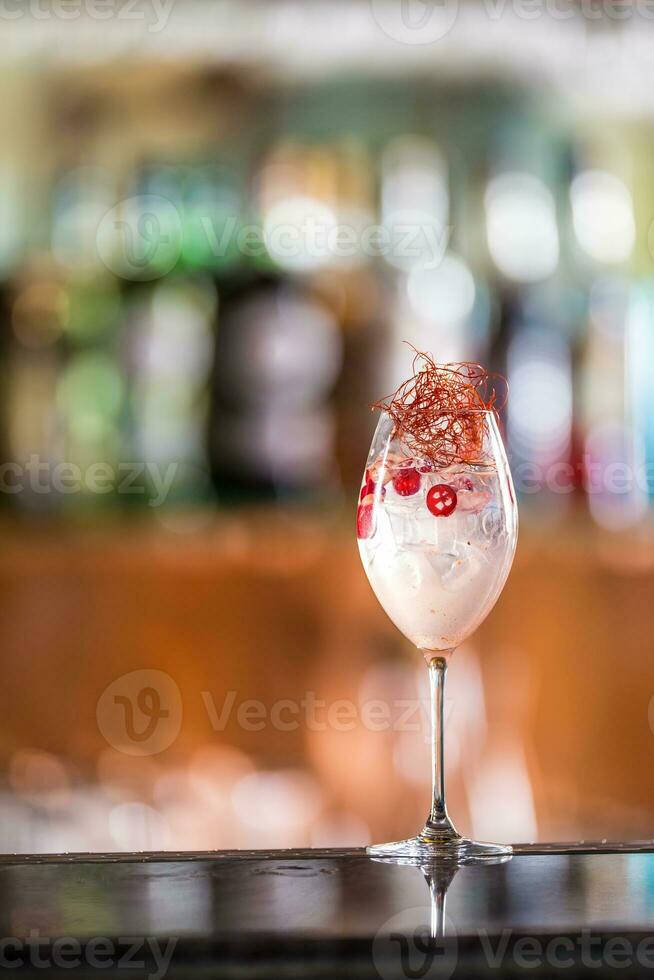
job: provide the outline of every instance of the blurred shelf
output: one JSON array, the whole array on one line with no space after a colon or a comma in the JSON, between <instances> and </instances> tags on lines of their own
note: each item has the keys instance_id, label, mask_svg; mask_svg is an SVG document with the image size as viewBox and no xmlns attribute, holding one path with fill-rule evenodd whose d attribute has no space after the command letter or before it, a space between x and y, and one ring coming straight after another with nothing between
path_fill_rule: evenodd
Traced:
<instances>
[{"instance_id":1,"label":"blurred shelf","mask_svg":"<svg viewBox=\"0 0 654 980\"><path fill-rule=\"evenodd\" d=\"M190 0L183 4L152 5L141 0L124 16L98 16L91 3L76 11L76 17L31 16L28 4L3 22L0 51L10 65L38 61L40 69L48 65L82 69L114 62L122 73L126 62L158 65L193 64L255 71L261 78L295 81L350 74L430 76L439 80L494 77L525 85L545 82L567 91L567 107L596 112L600 103L604 110L629 115L652 113L651 84L654 73L654 38L636 9L622 10L613 17L594 8L592 17L585 16L583 4L552 13L546 1L524 12L520 5L491 3L486 0L452 0L432 7L428 17L407 14L396 0L288 0L251 2Z\"/></svg>"},{"instance_id":2,"label":"blurred shelf","mask_svg":"<svg viewBox=\"0 0 654 980\"><path fill-rule=\"evenodd\" d=\"M15 573L56 566L72 568L78 563L90 572L96 559L101 572L121 566L152 568L170 566L182 571L203 571L223 564L244 565L281 575L302 572L321 561L326 553L347 555L347 561L359 562L351 512L340 514L260 506L239 508L223 512L209 509L168 512L155 517L134 515L123 517L107 514L90 519L61 520L50 518L11 517L5 514L0 520L0 568L10 568ZM635 574L654 572L654 521L615 534L597 527L582 507L555 523L524 515L522 519L515 569L535 561L564 561L575 566L605 567L614 571Z\"/></svg>"}]
</instances>

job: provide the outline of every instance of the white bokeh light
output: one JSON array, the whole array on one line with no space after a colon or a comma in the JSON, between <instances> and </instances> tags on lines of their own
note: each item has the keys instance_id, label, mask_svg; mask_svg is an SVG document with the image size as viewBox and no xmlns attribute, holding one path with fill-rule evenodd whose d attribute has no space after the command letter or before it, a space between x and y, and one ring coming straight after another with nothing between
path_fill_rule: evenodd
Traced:
<instances>
[{"instance_id":1,"label":"white bokeh light","mask_svg":"<svg viewBox=\"0 0 654 980\"><path fill-rule=\"evenodd\" d=\"M333 249L334 237L338 231L338 219L334 210L315 198L304 195L295 195L282 198L267 211L263 224L263 237L268 254L280 267L297 272L308 271L333 264L335 260Z\"/></svg>"},{"instance_id":2,"label":"white bokeh light","mask_svg":"<svg viewBox=\"0 0 654 980\"><path fill-rule=\"evenodd\" d=\"M447 253L436 268L414 268L409 275L407 285L409 300L415 313L425 321L450 325L459 323L467 317L473 308L475 297L475 286L474 279L470 270L463 260L453 253Z\"/></svg>"},{"instance_id":3,"label":"white bokeh light","mask_svg":"<svg viewBox=\"0 0 654 980\"><path fill-rule=\"evenodd\" d=\"M535 328L523 331L511 343L508 354L509 380L511 395L508 405L509 442L512 450L522 457L545 464L565 457L570 443L573 411L571 369L569 351L564 340L553 332Z\"/></svg>"},{"instance_id":4,"label":"white bokeh light","mask_svg":"<svg viewBox=\"0 0 654 980\"><path fill-rule=\"evenodd\" d=\"M404 271L427 266L434 267L444 254L450 233L448 226L449 196L446 163L435 144L424 137L405 135L390 142L382 154L381 177L381 205L382 225L389 238L389 245L383 256L391 265Z\"/></svg>"},{"instance_id":5,"label":"white bokeh light","mask_svg":"<svg viewBox=\"0 0 654 980\"><path fill-rule=\"evenodd\" d=\"M495 178L489 182L485 197L488 249L497 267L506 277L519 282L535 282L549 277L556 269L559 257L559 240L554 201L550 191L540 179L526 173L510 172Z\"/></svg>"},{"instance_id":6,"label":"white bokeh light","mask_svg":"<svg viewBox=\"0 0 654 980\"><path fill-rule=\"evenodd\" d=\"M628 188L617 176L606 172L594 170L581 173L573 180L570 192L574 228L580 246L591 258L600 263L617 264L627 261L633 249L635 240L635 226L632 197Z\"/></svg>"}]
</instances>

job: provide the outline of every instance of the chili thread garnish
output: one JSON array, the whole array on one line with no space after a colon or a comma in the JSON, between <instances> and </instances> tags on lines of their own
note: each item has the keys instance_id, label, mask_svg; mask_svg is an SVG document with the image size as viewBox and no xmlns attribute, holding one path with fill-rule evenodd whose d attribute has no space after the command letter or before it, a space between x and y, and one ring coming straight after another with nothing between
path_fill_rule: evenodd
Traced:
<instances>
[{"instance_id":1,"label":"chili thread garnish","mask_svg":"<svg viewBox=\"0 0 654 980\"><path fill-rule=\"evenodd\" d=\"M399 386L393 394L373 404L372 409L384 411L391 417L394 427L394 434L415 456L441 467L458 463L481 464L488 461L484 454L485 437L487 429L487 412L491 412L496 416L506 400L507 384L502 375L490 372L480 364L471 362L436 363L432 354L421 352L409 344L414 352L412 377ZM503 389L502 397L498 397L497 386Z\"/></svg>"}]
</instances>

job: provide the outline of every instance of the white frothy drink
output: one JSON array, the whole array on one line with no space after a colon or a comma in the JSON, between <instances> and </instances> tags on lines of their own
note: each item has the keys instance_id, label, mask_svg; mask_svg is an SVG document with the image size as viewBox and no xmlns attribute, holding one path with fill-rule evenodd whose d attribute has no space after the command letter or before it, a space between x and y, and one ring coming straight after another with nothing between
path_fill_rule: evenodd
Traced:
<instances>
[{"instance_id":1,"label":"white frothy drink","mask_svg":"<svg viewBox=\"0 0 654 980\"><path fill-rule=\"evenodd\" d=\"M360 507L370 507L365 536L359 535L358 545L366 574L379 601L389 617L403 634L426 654L453 650L481 623L497 600L509 572L515 548L515 526L507 526L507 514L512 515L516 508L506 506L506 495L512 493L508 473L499 473L494 466L458 466L418 473L419 465L409 461L382 459L372 471L377 478L373 491L364 498ZM448 513L433 512L428 506L428 493L435 486L434 494L453 492L447 499L454 510ZM417 489L409 495L401 494L402 481L397 479L397 474L409 473Z\"/></svg>"}]
</instances>

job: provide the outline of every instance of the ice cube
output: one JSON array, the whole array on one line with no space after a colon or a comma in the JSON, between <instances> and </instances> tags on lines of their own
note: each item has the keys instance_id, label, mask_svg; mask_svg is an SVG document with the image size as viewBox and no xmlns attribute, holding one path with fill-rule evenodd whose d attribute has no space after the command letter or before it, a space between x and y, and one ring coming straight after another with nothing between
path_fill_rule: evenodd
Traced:
<instances>
[{"instance_id":1,"label":"ice cube","mask_svg":"<svg viewBox=\"0 0 654 980\"><path fill-rule=\"evenodd\" d=\"M492 548L502 544L506 534L506 527L502 512L498 507L488 507L482 516L481 523L481 529L485 546Z\"/></svg>"},{"instance_id":2,"label":"ice cube","mask_svg":"<svg viewBox=\"0 0 654 980\"><path fill-rule=\"evenodd\" d=\"M387 506L386 511L390 522L391 532L397 549L419 549L435 547L437 539L437 530L434 519L430 513L423 507L397 505L392 507Z\"/></svg>"},{"instance_id":3,"label":"ice cube","mask_svg":"<svg viewBox=\"0 0 654 980\"><path fill-rule=\"evenodd\" d=\"M426 556L430 565L437 573L440 578L450 573L454 564L460 557L458 553L451 553L445 552L439 551L430 552Z\"/></svg>"},{"instance_id":4,"label":"ice cube","mask_svg":"<svg viewBox=\"0 0 654 980\"><path fill-rule=\"evenodd\" d=\"M411 535L412 527L412 523L409 516L399 508L396 510L392 509L386 505L386 513L389 523L390 533L396 550L401 550L405 548Z\"/></svg>"},{"instance_id":5,"label":"ice cube","mask_svg":"<svg viewBox=\"0 0 654 980\"><path fill-rule=\"evenodd\" d=\"M479 550L471 546L467 546L458 550L457 554L450 556L449 567L441 573L441 584L446 591L457 592L469 586L471 582L480 572L485 562L485 558Z\"/></svg>"},{"instance_id":6,"label":"ice cube","mask_svg":"<svg viewBox=\"0 0 654 980\"><path fill-rule=\"evenodd\" d=\"M424 563L424 557L414 552L400 552L393 557L392 568L388 569L393 582L393 587L401 589L418 590L423 581Z\"/></svg>"},{"instance_id":7,"label":"ice cube","mask_svg":"<svg viewBox=\"0 0 654 980\"><path fill-rule=\"evenodd\" d=\"M458 491L457 507L460 511L477 513L483 510L491 498L490 492L484 491L470 491L466 489L462 489Z\"/></svg>"}]
</instances>

